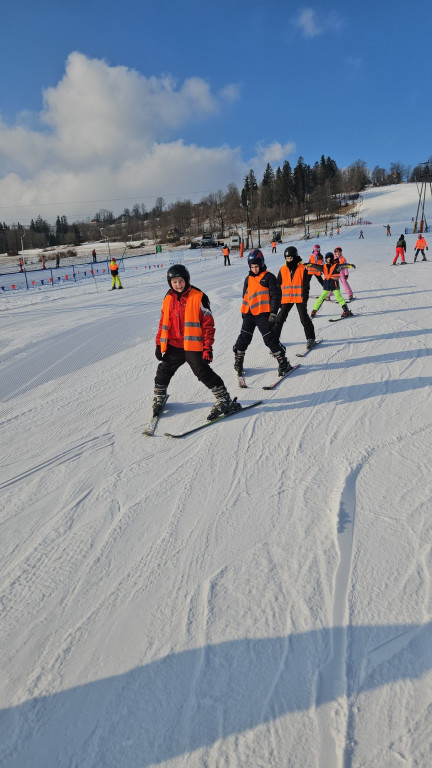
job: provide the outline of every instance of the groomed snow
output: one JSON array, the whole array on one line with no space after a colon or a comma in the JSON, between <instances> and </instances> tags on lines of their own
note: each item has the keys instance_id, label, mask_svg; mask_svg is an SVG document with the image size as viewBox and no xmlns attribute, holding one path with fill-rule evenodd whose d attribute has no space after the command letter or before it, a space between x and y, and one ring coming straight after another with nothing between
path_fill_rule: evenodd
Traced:
<instances>
[{"instance_id":1,"label":"groomed snow","mask_svg":"<svg viewBox=\"0 0 432 768\"><path fill-rule=\"evenodd\" d=\"M350 274L356 317L331 325L327 318L340 316L339 305L325 301L314 323L324 342L302 361L300 369L273 391L261 390L274 376L275 364L257 334L245 358L248 390L236 390L232 348L241 325L240 306L247 261L234 256L231 267L224 267L222 256L204 261L190 254L191 281L209 295L216 324L215 369L242 403L262 398L263 405L178 442L163 435L204 422L214 398L184 365L171 384L169 408L152 439L141 435L150 415L155 370L154 339L166 285L166 268L143 273L127 260L123 292L109 293L110 281L0 295L1 343L1 613L0 764L6 768L180 768L427 768L432 764L431 443L432 236L429 262L412 264L415 235L407 235L409 265L392 267L396 239L416 214L418 197L415 184L365 191L360 215L373 224L344 229L338 238L321 238L323 253L339 244L357 269ZM292 363L305 340L295 309L281 333ZM269 270L278 272L286 242L274 256L268 243L263 248ZM302 256L308 258L312 242L296 241Z\"/></svg>"}]
</instances>

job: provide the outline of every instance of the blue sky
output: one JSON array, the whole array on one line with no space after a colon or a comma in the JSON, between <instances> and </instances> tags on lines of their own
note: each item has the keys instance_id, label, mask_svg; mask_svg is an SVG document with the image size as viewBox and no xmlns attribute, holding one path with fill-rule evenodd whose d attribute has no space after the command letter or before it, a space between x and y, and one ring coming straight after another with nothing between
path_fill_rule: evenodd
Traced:
<instances>
[{"instance_id":1,"label":"blue sky","mask_svg":"<svg viewBox=\"0 0 432 768\"><path fill-rule=\"evenodd\" d=\"M361 3L321 2L314 5L276 0L255 3L220 0L216 5L193 0L149 2L94 0L68 2L8 0L3 12L0 94L0 221L27 223L31 217L66 215L72 220L105 208L118 212L138 201L150 208L159 195L168 204L186 196L193 200L234 183L240 187L249 168L253 168L260 182L267 161L275 168L287 159L294 167L300 154L310 166L323 155L332 157L341 168L361 158L371 170L377 165L388 169L394 160L412 167L432 155L429 101L424 89L431 69L432 52L426 33L431 10L416 0L400 9L388 0Z\"/></svg>"}]
</instances>

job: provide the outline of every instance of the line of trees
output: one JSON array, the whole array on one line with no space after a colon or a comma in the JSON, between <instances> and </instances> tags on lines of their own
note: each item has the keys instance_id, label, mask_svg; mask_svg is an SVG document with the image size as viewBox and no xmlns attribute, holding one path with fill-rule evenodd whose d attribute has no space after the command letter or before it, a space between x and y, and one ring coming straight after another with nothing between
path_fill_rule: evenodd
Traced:
<instances>
[{"instance_id":1,"label":"line of trees","mask_svg":"<svg viewBox=\"0 0 432 768\"><path fill-rule=\"evenodd\" d=\"M205 228L222 236L244 221L247 227L254 226L258 219L263 227L289 226L312 215L318 221L330 218L340 211L341 206L349 202L349 196L360 192L371 183L378 186L418 180L432 167L432 156L426 163L420 163L412 169L399 163L392 163L389 170L377 166L370 172L364 161L358 160L346 168L339 169L334 159L322 156L312 167L300 156L294 168L286 161L274 170L269 162L259 183L252 168L246 176L241 191L235 184L229 184L226 193L220 190L203 197L198 204L186 199L167 205L162 197L158 197L149 212L143 204L136 203L131 209L127 208L117 217L111 210L101 209L90 219L69 223L66 216L57 216L55 227L51 225L39 215L26 228L19 223L9 226L0 222L0 252L15 254L24 248L45 248L100 240L121 241L150 239L165 242L186 242L192 237L201 235Z\"/></svg>"}]
</instances>

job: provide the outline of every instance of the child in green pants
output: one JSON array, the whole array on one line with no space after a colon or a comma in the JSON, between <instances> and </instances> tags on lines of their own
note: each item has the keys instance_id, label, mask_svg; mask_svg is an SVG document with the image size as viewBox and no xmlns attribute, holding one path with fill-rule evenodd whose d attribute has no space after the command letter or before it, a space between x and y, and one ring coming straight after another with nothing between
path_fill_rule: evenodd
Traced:
<instances>
[{"instance_id":1,"label":"child in green pants","mask_svg":"<svg viewBox=\"0 0 432 768\"><path fill-rule=\"evenodd\" d=\"M312 265L321 272L323 277L323 291L315 303L311 313L311 318L315 317L319 309L326 298L332 292L343 310L342 317L353 316L340 292L339 286L340 270L348 268L355 268L354 264L345 263L341 265L336 261L333 253L329 252L325 254L324 264L321 266L316 264ZM308 267L307 263L305 266Z\"/></svg>"}]
</instances>

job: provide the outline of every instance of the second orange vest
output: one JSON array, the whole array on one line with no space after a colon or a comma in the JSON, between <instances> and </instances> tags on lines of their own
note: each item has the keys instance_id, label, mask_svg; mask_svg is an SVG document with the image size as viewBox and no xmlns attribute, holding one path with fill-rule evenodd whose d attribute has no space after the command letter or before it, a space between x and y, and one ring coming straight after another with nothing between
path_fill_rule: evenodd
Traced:
<instances>
[{"instance_id":1,"label":"second orange vest","mask_svg":"<svg viewBox=\"0 0 432 768\"><path fill-rule=\"evenodd\" d=\"M281 287L282 295L281 304L292 303L301 303L303 299L303 286L304 274L307 268L303 265L298 265L292 277L289 268L285 265L283 265L280 270L282 281Z\"/></svg>"},{"instance_id":2,"label":"second orange vest","mask_svg":"<svg viewBox=\"0 0 432 768\"><path fill-rule=\"evenodd\" d=\"M254 315L270 312L271 310L269 289L261 284L260 281L267 272L267 271L255 276L249 276L247 290L243 298L241 309L241 314L247 314L249 310Z\"/></svg>"},{"instance_id":3,"label":"second orange vest","mask_svg":"<svg viewBox=\"0 0 432 768\"><path fill-rule=\"evenodd\" d=\"M203 293L192 287L185 307L184 336L184 349L188 351L203 351L203 339L202 328L200 320L200 310ZM161 337L160 342L162 354L166 351L168 342L168 334L170 326L170 308L173 297L168 293L164 299L162 305L162 312L163 316Z\"/></svg>"},{"instance_id":4,"label":"second orange vest","mask_svg":"<svg viewBox=\"0 0 432 768\"><path fill-rule=\"evenodd\" d=\"M314 253L310 255L309 261L310 263L322 265L323 263L323 256L321 255L317 257L316 257ZM320 275L321 273L320 271L312 267L308 267L308 274L313 275Z\"/></svg>"}]
</instances>

